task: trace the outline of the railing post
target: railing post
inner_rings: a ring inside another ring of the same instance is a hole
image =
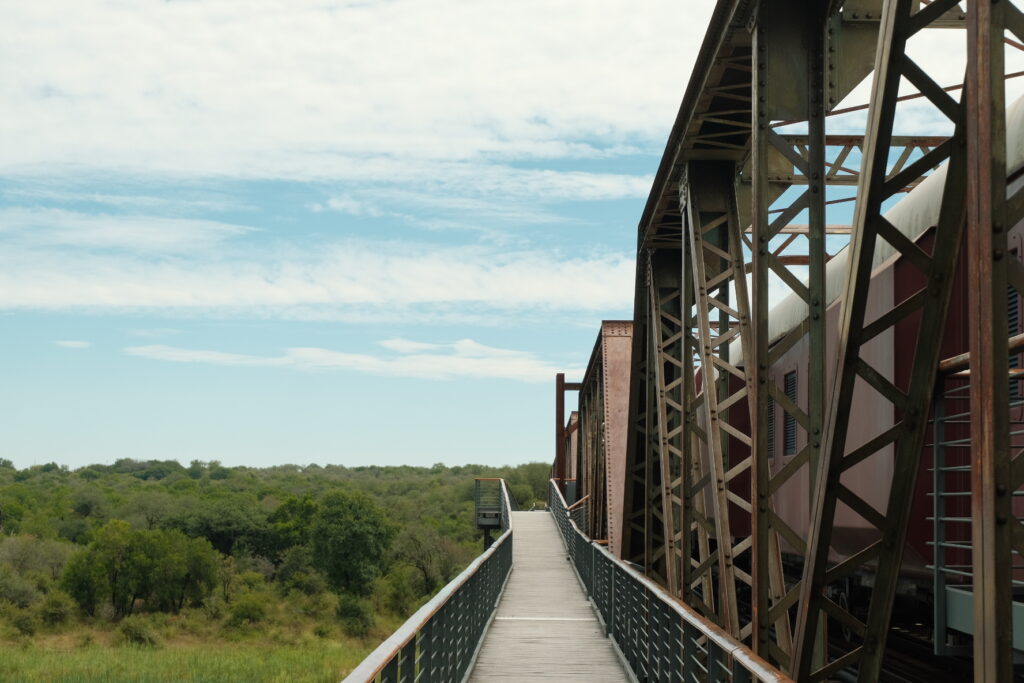
[[[436,679],[433,672],[434,638],[434,634],[435,626],[433,621],[429,621],[421,633],[420,644],[420,654],[419,667],[420,675],[418,679],[418,683],[435,683]]]
[[[402,649],[401,662],[399,669],[399,679],[400,683],[414,683],[416,675],[416,658],[417,638],[413,637],[406,646]]]
[[[391,660],[384,668],[381,673],[381,683],[398,683],[398,666],[399,664],[397,656]]]

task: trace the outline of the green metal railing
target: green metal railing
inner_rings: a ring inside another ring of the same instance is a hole
[[[475,658],[512,567],[512,530],[510,526],[510,498],[503,480],[498,486],[500,497],[500,527],[503,533],[457,577],[422,607],[345,678],[343,683],[451,683],[465,680]]]
[[[593,542],[582,533],[568,509],[564,498],[552,480],[549,490],[549,504],[569,556],[609,636],[637,680],[646,683],[665,682],[670,683],[711,681],[741,683],[757,681],[781,683],[793,681],[722,630],[668,594],[660,586],[619,560],[598,543]]]

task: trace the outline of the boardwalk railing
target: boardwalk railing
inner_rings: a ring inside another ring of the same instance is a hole
[[[512,567],[512,531],[510,527],[510,498],[503,480],[500,485],[501,497],[501,536],[462,572],[410,618],[345,678],[343,683],[446,683],[462,681],[470,669]]]
[[[641,682],[693,682],[706,681],[743,683],[754,681],[792,683],[790,678],[770,665],[724,631],[672,597],[660,586],[619,560],[598,543],[593,542],[582,533],[574,520],[559,489],[552,480],[549,490],[549,504],[569,556],[599,614],[605,629],[634,675]]]

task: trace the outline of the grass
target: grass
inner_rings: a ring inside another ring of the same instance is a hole
[[[242,681],[336,683],[368,653],[370,648],[354,650],[337,643],[319,643],[304,646],[204,645],[145,649],[134,647],[89,646],[70,651],[44,650],[35,647],[0,650],[0,680],[75,683],[118,681],[156,682],[173,681],[207,682]]]
[[[290,634],[254,632],[238,642],[182,636],[164,640],[160,647],[148,648],[117,644],[115,633],[98,629],[76,629],[60,634],[0,643],[0,681],[79,683],[130,681],[147,683],[178,681],[218,683],[236,681],[240,682],[337,683],[375,647],[396,624],[378,624],[370,638],[363,640],[349,638],[338,633],[321,639],[309,633]]]

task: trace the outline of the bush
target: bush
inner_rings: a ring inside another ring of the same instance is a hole
[[[212,596],[205,601],[202,607],[202,609],[208,619],[220,619],[225,613],[227,605],[226,601],[219,596]]]
[[[266,584],[266,578],[262,573],[255,571],[245,571],[237,574],[237,581],[243,586],[251,590],[261,587]]]
[[[39,600],[40,595],[33,581],[16,573],[6,566],[0,566],[0,599],[11,603],[17,607],[22,608],[29,607]]]
[[[313,570],[308,573],[299,571],[292,574],[284,584],[285,590],[295,590],[307,596],[312,596],[321,594],[327,590],[327,585],[326,581],[320,573]]]
[[[125,644],[147,647],[155,647],[159,645],[159,639],[155,631],[146,618],[139,615],[135,615],[124,618],[117,630],[120,641]]]
[[[47,594],[40,604],[38,610],[39,616],[44,624],[51,626],[62,624],[70,618],[74,611],[75,607],[75,603],[71,596],[63,591],[58,590],[54,590]]]
[[[256,593],[251,593],[239,597],[234,603],[231,608],[231,616],[230,621],[232,625],[237,626],[246,623],[256,623],[264,621],[270,613],[267,596]]]
[[[411,567],[399,565],[379,581],[378,595],[383,607],[397,616],[408,616],[415,608],[419,593],[412,587],[419,577],[416,571]]]
[[[35,634],[38,628],[38,622],[34,615],[27,610],[15,610],[10,616],[11,625],[22,635],[31,636]]]
[[[366,602],[352,595],[342,595],[339,599],[338,607],[336,613],[341,623],[343,631],[351,637],[367,637],[374,624],[373,615]]]

